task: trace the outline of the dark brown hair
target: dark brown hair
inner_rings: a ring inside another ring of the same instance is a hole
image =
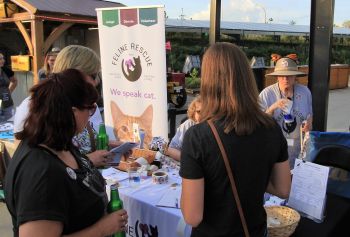
[[[69,150],[72,146],[72,139],[76,132],[76,123],[72,107],[82,109],[96,102],[99,97],[95,88],[85,80],[84,75],[79,71],[75,69],[68,69],[62,72],[50,74],[48,80],[44,80],[30,90],[31,94],[29,115],[24,123],[24,128],[22,132],[16,134],[16,138],[22,140],[27,140],[30,146],[35,146],[39,144],[44,144],[56,150]]]
[[[201,122],[210,119],[217,120],[224,119],[224,126],[226,134],[234,129],[237,135],[242,135],[251,134],[257,127],[262,126],[269,127],[273,125],[273,120],[260,109],[258,101],[258,92],[253,73],[249,65],[248,60],[243,51],[236,46],[230,43],[217,43],[208,48],[203,58],[201,82],[201,98],[202,102],[201,117]]]

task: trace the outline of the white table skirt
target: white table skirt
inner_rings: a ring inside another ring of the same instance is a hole
[[[154,184],[151,177],[141,180],[141,184],[135,188],[129,187],[129,183],[128,178],[120,181],[119,193],[124,205],[124,209],[128,212],[129,217],[127,231],[127,236],[134,237],[140,237],[144,236],[151,237],[189,237],[191,233],[191,227],[184,224],[181,211],[181,209],[161,207],[156,206],[165,193],[174,188],[170,185],[174,183],[180,184],[175,187],[181,189],[181,180],[176,170],[171,170],[169,173],[169,182],[166,184]],[[117,172],[116,177],[120,177],[125,178],[125,174]],[[107,193],[109,194],[110,190],[107,184]]]

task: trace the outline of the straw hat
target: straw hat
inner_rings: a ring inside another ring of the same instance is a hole
[[[271,76],[304,76],[308,74],[298,71],[298,69],[297,65],[295,61],[289,58],[282,58],[278,60],[275,67],[274,72],[266,75]]]

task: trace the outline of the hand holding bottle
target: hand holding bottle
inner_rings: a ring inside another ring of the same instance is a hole
[[[118,189],[116,185],[111,185],[110,190],[110,201],[108,205],[107,209],[109,213],[113,213],[117,215],[116,218],[119,219],[115,221],[120,225],[120,230],[112,236],[114,237],[125,237],[125,226],[127,223],[128,218],[127,214],[125,210],[123,210],[123,203],[119,196],[119,194]]]
[[[106,215],[97,222],[96,224],[100,230],[99,232],[102,233],[102,236],[111,236],[109,235],[117,236],[120,234],[119,236],[125,236],[126,227],[128,218],[127,212],[123,209],[116,211]]]

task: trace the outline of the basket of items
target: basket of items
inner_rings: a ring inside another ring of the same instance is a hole
[[[156,151],[154,151],[146,149],[134,148],[130,157],[126,160],[122,159],[117,167],[119,170],[126,171],[130,168],[139,168],[143,165],[149,165],[153,164],[156,165],[155,159]],[[152,167],[152,170],[155,170],[155,167]]]
[[[300,220],[300,214],[295,210],[291,208],[284,206],[266,206],[265,208],[267,216],[267,225],[268,233],[269,237],[287,237],[291,235],[295,230]]]

